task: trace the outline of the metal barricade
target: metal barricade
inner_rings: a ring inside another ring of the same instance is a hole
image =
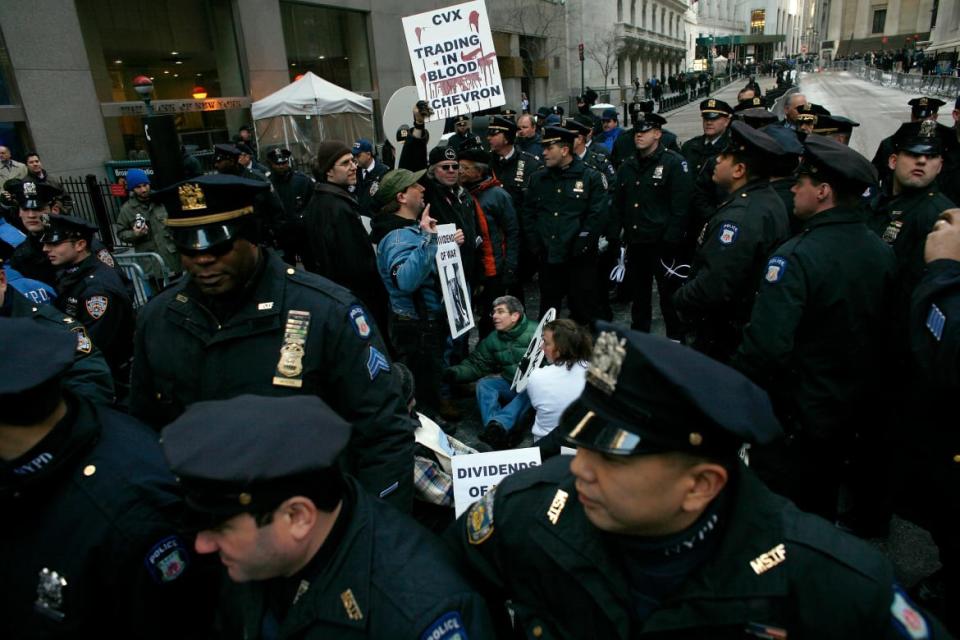
[[[133,286],[134,297],[133,306],[136,311],[146,304],[155,294],[154,285],[158,285],[161,290],[169,284],[171,274],[166,268],[160,255],[153,252],[144,252],[140,253],[128,252],[114,254],[114,260],[131,282]],[[160,278],[152,278],[147,275],[147,271],[157,272],[165,274]]]

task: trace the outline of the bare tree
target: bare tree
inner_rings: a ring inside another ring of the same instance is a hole
[[[598,34],[585,48],[585,57],[596,63],[604,77],[604,89],[606,89],[610,75],[616,68],[619,56],[624,50],[623,44],[619,42],[613,30]]]
[[[494,0],[489,3],[488,12],[495,23],[495,30],[515,33],[524,37],[524,47],[532,60],[547,60],[562,50],[563,44],[565,10],[563,3],[540,0]]]

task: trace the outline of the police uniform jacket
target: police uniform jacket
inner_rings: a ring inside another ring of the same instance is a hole
[[[527,138],[517,135],[514,142],[515,147],[522,151],[531,155],[538,159],[542,157],[542,146],[540,133],[539,132],[532,138]]]
[[[365,494],[352,478],[346,478],[352,504],[340,516],[349,518],[342,533],[336,530],[336,545],[317,569],[298,577],[309,586],[291,605],[275,636],[278,640],[335,638],[345,640],[365,638],[400,640],[453,640],[457,638],[493,638],[492,625],[486,603],[452,567],[452,560],[442,543],[413,521]],[[224,628],[223,638],[241,638],[259,640],[266,606],[263,583],[226,584],[220,613]]]
[[[765,179],[748,183],[731,195],[702,229],[690,277],[682,287],[674,293],[673,299],[677,312],[689,320],[703,319],[706,323],[727,322],[742,326],[749,318],[756,289],[762,275],[763,267],[772,250],[788,238],[789,222],[782,202]]]
[[[43,282],[56,287],[57,277],[57,270],[50,262],[43,250],[39,235],[32,233],[27,233],[25,239],[16,247],[8,263],[25,277]]]
[[[636,153],[622,164],[617,175],[617,184],[613,198],[612,212],[619,222],[624,241],[629,244],[667,243],[673,245],[679,244],[684,235],[692,183],[687,161],[679,154],[658,145],[657,149],[645,158]]]
[[[0,601],[0,636],[7,638],[138,638],[209,637],[213,585],[193,555],[189,543],[177,535],[181,503],[175,480],[166,464],[154,433],[137,420],[67,393],[68,413],[47,437],[20,458],[0,464],[0,507],[9,526],[0,527],[0,566],[4,581],[4,596]]]
[[[147,263],[147,275],[159,278],[164,276],[163,266],[169,273],[178,273],[182,271],[179,254],[165,223],[167,216],[166,208],[161,203],[150,201],[144,202],[132,194],[121,208],[117,221],[119,239],[132,246],[136,252],[156,252],[162,260],[163,265],[158,265],[154,262]],[[148,234],[138,236],[134,232],[134,228],[138,214],[142,217],[148,226]]]
[[[204,400],[226,399],[245,393],[273,396],[315,393],[353,425],[353,434],[343,462],[375,496],[382,494],[401,508],[409,510],[412,496],[414,432],[377,328],[350,292],[324,278],[285,266],[271,251],[261,251],[261,272],[227,318],[215,317],[210,303],[187,278],[160,294],[142,309],[138,318],[130,404],[131,413],[159,428],[181,414],[187,405]],[[291,331],[303,331],[303,313],[310,314],[302,356],[291,350]]]
[[[530,247],[539,247],[540,256],[549,264],[560,264],[582,254],[584,250],[594,250],[607,222],[607,193],[602,176],[574,155],[573,161],[564,168],[553,168],[537,171],[532,178],[525,201],[523,229]]]
[[[610,159],[615,169],[618,169],[625,160],[636,153],[636,149],[633,128],[626,128],[621,134],[614,143],[612,151],[610,155]],[[661,129],[662,134],[660,144],[664,148],[680,153],[681,149],[678,137],[672,132],[666,129]]]
[[[356,187],[354,191],[360,208],[360,213],[371,217],[375,215],[379,206],[374,199],[375,194],[379,188],[379,183],[382,178],[391,168],[381,162],[374,160],[374,165],[372,169],[357,167],[357,180]]]
[[[458,151],[459,151],[464,144],[474,138],[474,136],[469,130],[464,134],[454,133],[447,139],[447,145]]]
[[[287,219],[298,219],[314,193],[314,180],[301,172],[291,168],[290,170],[282,174],[275,171],[270,174],[270,180],[286,214]]]
[[[523,210],[526,192],[530,185],[532,175],[544,166],[539,158],[514,146],[514,150],[510,156],[505,158],[495,153],[491,153],[491,169],[506,191],[513,197],[514,207],[518,212]]]
[[[650,616],[639,624],[632,615],[628,584],[621,560],[613,555],[603,533],[591,524],[580,505],[568,460],[561,456],[540,467],[513,473],[465,513],[448,532],[447,539],[490,598],[511,600],[519,637],[547,640],[554,638],[638,638],[714,640],[761,638],[816,638],[822,640],[853,638],[903,638],[890,606],[904,604],[914,615],[921,616],[895,590],[892,566],[879,552],[817,517],[799,511],[790,502],[768,490],[749,470],[741,466],[730,488],[730,508],[720,518],[722,536],[714,554],[682,583],[678,591],[664,598]],[[931,633],[915,637],[950,637]],[[932,629],[936,621],[922,620]]]
[[[850,429],[865,414],[884,378],[880,373],[883,363],[888,361],[885,344],[889,337],[889,295],[894,276],[893,252],[866,227],[861,210],[838,207],[819,213],[806,221],[802,232],[776,249],[768,261],[748,326],[744,329],[743,340],[732,363],[769,391],[781,418],[788,426],[795,421],[807,433],[824,439]]]
[[[57,283],[58,298],[53,303],[59,310],[79,321],[86,329],[93,342],[102,352],[111,368],[115,373],[129,361],[132,351],[134,320],[132,304],[125,286],[116,271],[91,254],[77,264],[63,270]]]
[[[35,304],[18,292],[8,287],[0,311],[0,317],[21,318],[29,318],[40,325],[73,332],[78,340],[73,365],[62,375],[62,386],[95,403],[108,405],[114,401],[114,385],[110,369],[102,353],[93,343],[89,336],[86,327],[73,318],[62,313],[49,304]]]
[[[706,135],[701,135],[691,139],[684,143],[681,149],[681,153],[689,162],[694,175],[698,175],[706,164],[708,160],[713,159],[726,147],[729,142],[730,136],[729,126],[713,143],[708,143]]]
[[[584,155],[581,158],[587,166],[599,172],[604,177],[608,190],[612,190],[614,186],[616,171],[611,162],[608,155],[600,152],[593,149],[593,144],[586,148]]]

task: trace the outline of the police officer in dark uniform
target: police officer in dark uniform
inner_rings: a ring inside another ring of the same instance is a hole
[[[619,169],[623,161],[635,154],[634,135],[631,128],[625,128],[614,142],[612,151],[609,158],[615,169]],[[655,102],[650,100],[631,103],[631,121],[634,126],[646,114],[655,113]],[[661,145],[665,148],[679,153],[681,149],[679,139],[676,134],[666,129],[662,129]]]
[[[587,118],[581,115],[570,118],[563,119],[563,126],[576,134],[574,141],[574,153],[589,167],[597,171],[603,176],[608,188],[612,188],[616,172],[609,160],[609,156],[596,150],[593,145],[588,146],[587,143],[592,130],[586,123]]]
[[[667,336],[680,340],[684,333],[672,305],[671,296],[683,274],[676,271],[678,249],[686,227],[693,179],[683,155],[662,147],[661,127],[667,122],[661,115],[645,114],[633,127],[636,151],[634,156],[625,160],[618,171],[611,212],[617,221],[618,231],[627,247],[626,283],[632,302],[632,328],[649,333],[652,319],[652,280],[656,280]]]
[[[374,198],[379,186],[380,179],[391,169],[387,165],[377,160],[374,153],[374,146],[370,141],[362,138],[354,142],[351,150],[357,165],[357,180],[356,187],[353,192],[359,204],[361,214],[370,217],[374,216],[378,208]]]
[[[876,171],[862,155],[840,143],[812,133],[804,139],[802,163],[795,187],[795,217],[803,222],[802,231],[775,249],[766,264],[766,270],[741,344],[731,363],[769,392],[775,410],[791,439],[775,450],[751,456],[770,486],[802,508],[835,522],[844,465],[856,454],[855,442],[877,438],[881,431],[871,409],[883,404],[888,376],[883,373],[889,361],[889,299],[895,268],[892,251],[866,226],[860,204],[861,192],[876,181]],[[878,490],[871,473],[870,490]],[[794,133],[780,126],[776,127],[790,136]],[[804,472],[816,468],[815,475]]]
[[[467,114],[461,114],[454,117],[454,125],[455,133],[447,140],[447,145],[455,150],[459,151],[462,145],[472,140],[473,136],[471,129],[471,117]]]
[[[892,171],[889,165],[889,157],[896,153],[895,137],[896,133],[881,141],[873,158],[872,163],[878,172],[880,184],[888,191],[888,184],[892,176]],[[928,120],[936,122],[939,108],[945,105],[945,102],[937,98],[923,96],[909,100],[907,105],[911,107],[911,116],[910,123],[916,123]]]
[[[861,124],[843,116],[830,114],[832,115],[818,116],[817,122],[812,133],[820,134],[849,146],[853,128]]]
[[[169,187],[162,195],[168,210],[168,225],[189,276],[151,300],[140,312],[132,379],[131,412],[158,427],[171,421],[196,401],[234,397],[242,392],[269,395],[320,395],[353,421],[354,433],[344,464],[368,490],[409,511],[412,494],[413,444],[412,427],[383,343],[364,308],[349,291],[321,277],[285,265],[273,252],[259,248],[259,227],[252,203],[270,185],[232,176],[204,176]]]
[[[784,151],[783,155],[771,163],[770,172],[770,184],[782,201],[790,219],[791,229],[791,235],[798,234],[803,226],[803,221],[794,215],[794,197],[792,189],[797,181],[795,173],[803,150],[803,146],[794,130],[777,123],[773,123],[760,129],[776,141]]]
[[[513,473],[471,506],[448,533],[448,540],[494,602],[509,599],[518,638],[657,638],[661,639],[780,638],[948,638],[938,622],[915,607],[894,582],[893,567],[879,552],[768,490],[736,455],[744,443],[767,443],[782,435],[765,393],[740,374],[696,352],[658,336],[626,330],[601,322],[584,392],[565,412],[557,429],[577,451],[573,460],[561,455],[538,467]]]
[[[773,139],[741,122],[731,124],[731,142],[718,159],[714,171],[714,181],[728,193],[728,198],[701,230],[689,280],[672,296],[676,310],[683,320],[691,323],[695,334],[692,346],[725,363],[739,344],[743,326],[749,319],[757,285],[770,252],[789,236],[789,219],[783,203],[769,184],[770,163],[783,155],[783,150]]]
[[[182,502],[175,481],[165,464],[154,433],[137,420],[95,403],[66,384],[67,371],[76,366],[77,336],[58,327],[44,326],[28,318],[0,318],[0,503],[6,525],[0,529],[0,560],[4,582],[4,596],[0,601],[0,636],[7,638],[210,638],[214,584],[189,550],[189,542],[177,534]]]
[[[12,193],[19,207],[19,219],[27,236],[25,240],[18,245],[10,259],[10,265],[25,277],[43,282],[55,287],[57,278],[56,268],[52,265],[44,252],[40,239],[46,227],[46,220],[50,214],[50,204],[59,192],[54,186],[43,183],[23,182],[12,187]]]
[[[39,304],[29,299],[9,284],[6,272],[3,268],[3,261],[0,257],[0,318],[28,318],[40,327],[72,332],[76,339],[76,351],[73,364],[65,371],[62,382],[64,386],[96,403],[108,405],[114,401],[114,387],[112,375],[102,353],[93,343],[85,327],[73,318],[60,312],[52,304]]]
[[[58,295],[53,304],[62,312],[75,319],[84,326],[93,342],[103,353],[118,383],[125,381],[132,350],[134,323],[133,307],[125,286],[115,270],[107,266],[91,253],[91,240],[97,227],[83,219],[67,215],[50,216],[49,226],[41,238],[44,251],[53,266],[60,270],[56,286]]]
[[[273,148],[266,154],[271,169],[268,176],[274,192],[279,199],[283,209],[283,224],[279,227],[278,245],[284,252],[285,261],[289,264],[296,264],[296,259],[305,255],[308,250],[304,241],[305,228],[304,219],[304,212],[313,194],[315,183],[314,179],[291,167],[292,151],[284,148]]]
[[[585,164],[573,151],[575,133],[565,128],[551,126],[546,128],[543,137],[545,169],[533,174],[524,204],[522,232],[526,234],[528,245],[540,261],[540,317],[551,307],[558,309],[566,296],[572,319],[583,324],[596,316],[598,306],[596,300],[596,277],[598,242],[607,224],[608,194],[602,175]]]
[[[271,188],[258,194],[254,205],[257,215],[263,222],[264,231],[262,238],[263,245],[275,247],[283,251],[285,261],[289,264],[295,264],[297,249],[297,245],[287,246],[287,242],[297,237],[296,227],[288,233],[287,226],[294,221],[288,218],[283,204],[271,184]],[[218,174],[236,176],[251,180],[263,180],[261,176],[237,163],[241,151],[233,144],[215,144],[214,149],[214,168]]]
[[[487,604],[456,571],[444,545],[408,517],[368,495],[354,478],[341,473],[336,461],[350,438],[350,426],[317,397],[272,398],[244,395],[231,400],[197,403],[163,430],[162,446],[171,468],[185,490],[191,517],[201,523],[195,546],[199,554],[219,552],[230,579],[220,603],[221,638],[427,638],[433,640],[493,637]],[[237,545],[250,535],[256,535],[256,544]]]

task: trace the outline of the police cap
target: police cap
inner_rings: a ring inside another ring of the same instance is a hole
[[[619,116],[618,111],[614,108],[608,108],[603,110],[601,117],[601,120],[610,120],[619,121]]]
[[[655,106],[655,102],[652,99],[639,101],[633,103],[633,111],[636,113],[653,113]]]
[[[89,242],[98,228],[95,224],[76,216],[62,214],[49,216],[48,225],[41,238],[41,244],[56,244],[70,240],[83,239]]]
[[[701,102],[699,106],[702,119],[713,119],[733,115],[733,108],[725,101],[709,98]]]
[[[755,129],[759,129],[777,121],[777,117],[765,108],[758,107],[741,110],[737,116],[744,122]]]
[[[517,115],[517,111],[513,109],[509,108],[503,108],[501,111],[501,115],[505,118],[509,120],[515,121]]]
[[[906,123],[902,124],[893,137],[894,146],[897,152],[905,152],[917,155],[940,155],[950,147],[950,139],[953,134],[953,130],[940,124],[933,120],[925,120],[923,121]]]
[[[361,138],[357,140],[353,143],[351,151],[353,155],[357,155],[364,152],[373,153],[374,148],[372,142],[366,139]]]
[[[541,118],[546,118],[551,112],[551,108],[547,106],[542,106],[537,109],[536,115]]]
[[[555,144],[564,143],[572,145],[574,142],[577,134],[562,126],[551,126],[546,127],[542,135],[541,142],[544,147]]]
[[[77,347],[77,336],[70,332],[45,326],[28,319],[14,318],[0,318],[0,407],[14,399],[4,397],[23,393],[57,377],[66,371],[73,363]]]
[[[239,142],[235,145],[242,155],[243,154],[252,156],[256,155],[250,145],[242,142]],[[129,178],[128,180],[128,188],[129,186]]]
[[[804,141],[803,159],[797,173],[811,175],[824,182],[834,182],[839,189],[849,185],[850,190],[862,191],[866,187],[877,183],[877,171],[866,158],[846,145],[818,134],[809,134]]]
[[[939,108],[947,103],[937,98],[927,97],[912,98],[908,103],[911,108],[911,113],[914,118],[925,118],[937,113]]]
[[[775,122],[765,126],[759,130],[768,135],[777,142],[779,146],[783,149],[784,153],[769,163],[769,173],[773,176],[788,176],[793,174],[797,168],[800,157],[803,151],[803,146],[795,131]]]
[[[798,108],[798,113],[802,115],[827,116],[831,115],[830,111],[821,105],[808,102]]]
[[[567,129],[579,135],[588,136],[592,130],[592,127],[588,126],[574,118],[565,118],[562,125]]]
[[[287,164],[290,160],[292,153],[289,149],[283,148],[272,148],[267,155],[268,161],[273,164]]]
[[[854,121],[846,117],[833,115],[818,116],[813,132],[821,135],[837,133],[851,135],[854,127],[860,126],[860,123]]]
[[[63,191],[47,183],[38,183],[31,180],[26,180],[13,184],[6,188],[15,198],[20,208],[28,210],[38,210],[46,208],[50,203],[62,195]]]
[[[469,114],[460,114],[454,117],[454,124],[466,123],[470,123],[470,118]]]
[[[784,155],[784,149],[771,137],[765,133],[755,129],[745,122],[736,121],[731,124],[731,134],[730,141],[724,152],[752,157],[765,162],[778,160]]]
[[[746,109],[755,108],[767,108],[762,97],[755,97],[753,98],[741,100],[733,109],[734,113],[738,113]]]
[[[667,339],[604,322],[597,322],[598,335],[587,373],[587,383],[582,394],[564,413],[558,429],[570,444],[614,455],[629,455],[675,451],[719,455],[735,455],[743,443],[768,444],[783,434],[767,394],[739,372],[696,351]]]
[[[254,202],[257,196],[270,190],[269,183],[256,179],[251,179],[225,174],[196,176],[170,186],[158,192],[157,197],[164,205],[168,214],[166,224],[175,243],[182,249],[202,251],[236,238],[242,225],[254,215]]]
[[[220,517],[220,522],[242,512],[255,513],[276,508],[283,501],[295,495],[312,495],[317,475],[334,467],[350,436],[350,425],[314,394],[283,397],[242,395],[229,400],[196,402],[161,432],[161,445],[169,466],[186,494],[186,504],[193,511]]]
[[[667,123],[667,120],[658,114],[652,113],[645,113],[643,116],[637,119],[633,126],[633,134],[644,132],[654,128],[660,128]]]
[[[237,159],[241,153],[239,148],[235,144],[229,143],[219,143],[214,146],[214,161],[217,161],[225,159]]]
[[[486,131],[486,136],[492,136],[501,133],[505,134],[509,138],[517,133],[517,126],[515,121],[499,115],[491,118]]]

